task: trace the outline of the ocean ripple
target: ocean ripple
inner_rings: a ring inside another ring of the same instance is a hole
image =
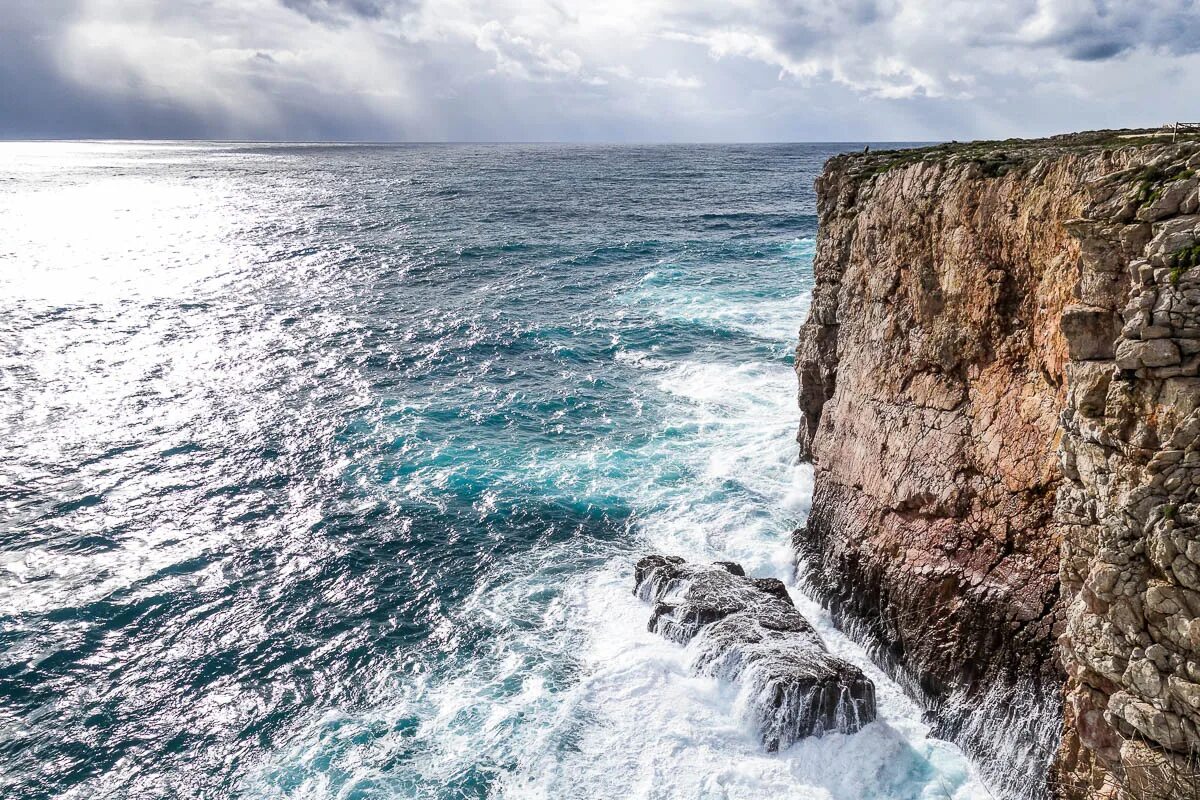
[[[967,760],[952,746],[929,738],[919,712],[809,600],[793,594],[836,652],[867,669],[880,688],[880,720],[858,734],[803,741],[779,754],[763,754],[728,685],[688,673],[688,652],[645,632],[646,611],[629,592],[631,563],[646,550],[741,561],[757,573],[791,579],[788,533],[806,514],[811,474],[795,463],[792,337],[806,314],[815,228],[812,178],[835,146],[305,146],[216,144],[2,143],[0,165],[12,177],[0,199],[0,795],[24,798],[759,798],[982,798]]]

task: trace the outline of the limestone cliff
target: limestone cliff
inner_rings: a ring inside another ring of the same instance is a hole
[[[813,305],[797,353],[801,412],[800,447],[816,468],[813,507],[806,527],[795,535],[802,573],[843,625],[873,646],[874,655],[927,704],[936,729],[973,752],[992,787],[1008,796],[1120,797],[1184,796],[1200,747],[1200,443],[1200,141],[1164,142],[1127,133],[1103,132],[1044,140],[972,144],[836,157],[817,181],[820,224]]]

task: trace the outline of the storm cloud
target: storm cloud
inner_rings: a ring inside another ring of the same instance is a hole
[[[732,0],[612,0],[606,3],[559,0],[6,0],[0,14],[0,136],[8,138],[101,137],[391,140],[744,140],[933,139],[1036,134],[1089,127],[1148,125],[1200,116],[1200,5],[1195,0],[1016,0],[1000,4],[968,0]]]

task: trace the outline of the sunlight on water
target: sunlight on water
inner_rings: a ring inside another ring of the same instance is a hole
[[[7,191],[0,195],[0,671],[0,727],[7,731],[0,794],[24,797],[503,798],[984,798],[960,751],[930,738],[918,710],[808,598],[792,593],[834,652],[865,669],[878,686],[880,719],[857,734],[804,740],[777,754],[765,754],[735,686],[691,673],[692,652],[645,631],[650,609],[632,595],[632,562],[649,551],[741,561],[753,574],[792,579],[789,533],[807,513],[812,475],[795,461],[794,332],[806,314],[815,228],[810,184],[829,147],[316,147],[102,144],[0,145]]]
[[[958,749],[928,737],[919,709],[881,671],[869,665],[863,650],[836,631],[820,607],[792,591],[835,653],[865,667],[879,689],[881,720],[855,735],[805,740],[778,754],[764,753],[752,726],[740,713],[736,687],[690,673],[690,652],[646,631],[649,608],[632,595],[631,557],[625,547],[583,547],[567,544],[502,567],[503,577],[477,591],[457,613],[464,625],[484,617],[499,633],[473,663],[462,664],[452,679],[381,687],[379,703],[368,718],[352,715],[324,719],[306,738],[308,748],[290,751],[256,789],[261,796],[337,796],[349,787],[335,776],[370,774],[393,792],[406,784],[386,772],[356,771],[349,766],[396,759],[413,740],[428,742],[411,785],[440,776],[467,776],[494,786],[499,796],[549,798],[754,798],[773,795],[810,798],[987,798]],[[736,558],[757,574],[791,578],[787,533],[806,508],[811,470],[795,465],[787,364],[686,364],[652,370],[642,378],[675,388],[663,427],[691,432],[680,438],[661,437],[633,458],[640,470],[604,485],[600,493],[636,498],[635,552],[664,551],[695,559]],[[566,482],[590,456],[566,456],[557,466]],[[411,720],[408,736],[372,735],[371,730],[390,730],[397,720]]]
[[[160,183],[151,177],[112,176],[66,185],[48,182],[29,191],[0,193],[0,241],[8,262],[0,281],[0,287],[11,296],[48,304],[91,303],[119,304],[134,297],[187,297],[199,281],[210,281],[218,272],[232,273],[261,255],[261,250],[241,248],[229,240],[239,216],[248,212],[232,194],[197,185]],[[71,225],[70,235],[64,235],[63,224]]]

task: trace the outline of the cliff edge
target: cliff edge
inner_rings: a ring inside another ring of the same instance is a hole
[[[972,753],[993,790],[1008,797],[1182,797],[1195,790],[1200,736],[1200,232],[1200,140],[1169,142],[1136,132],[1108,131],[1036,140],[973,143],[835,157],[817,181],[819,228],[812,309],[797,347],[801,454],[814,463],[815,487],[810,520],[795,536],[802,575],[843,626],[872,647],[873,655],[926,704],[936,730]]]

